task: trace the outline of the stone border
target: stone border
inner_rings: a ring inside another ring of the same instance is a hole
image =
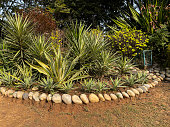
[[[70,96],[72,95],[66,94],[61,95],[59,94],[55,94],[53,95],[44,93],[40,94],[39,92],[31,92],[15,91],[11,89],[7,89],[4,87],[0,87],[0,92],[3,96],[7,96],[7,97],[20,99],[27,100],[33,100],[36,102],[45,101],[49,102],[51,101],[55,103],[76,104],[81,104],[96,103],[100,101],[109,101],[114,100],[127,98],[134,97],[137,95],[147,92],[150,88],[154,88],[158,83],[160,81],[164,79],[160,76],[157,76],[152,73],[150,75],[148,71],[147,73],[149,74],[149,79],[153,81],[152,82],[147,84],[142,85],[137,88],[132,88],[126,91],[122,92],[117,92],[116,94],[110,93],[112,94],[102,94],[100,93],[97,95],[93,93],[89,94],[89,96],[88,96],[85,94],[81,94],[80,96],[76,95]]]

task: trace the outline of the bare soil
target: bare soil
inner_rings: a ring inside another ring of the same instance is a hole
[[[116,101],[111,101],[95,103],[91,103],[87,105],[83,104],[84,105],[77,105],[73,104],[71,105],[59,104],[45,103],[47,102],[36,103],[29,101],[24,101],[17,99],[7,98],[0,95],[0,127],[170,127],[170,83],[162,83],[159,85],[155,87],[157,88],[152,89],[147,93],[142,94],[137,97],[133,98],[120,100]]]

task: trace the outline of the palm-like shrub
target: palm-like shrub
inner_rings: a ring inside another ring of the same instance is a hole
[[[82,88],[83,91],[88,92],[92,92],[94,89],[95,85],[95,81],[91,78],[89,79],[85,79],[84,82],[81,82]]]
[[[136,78],[137,76],[137,81],[135,82],[142,84],[146,83],[148,79],[146,78],[148,77],[147,73],[143,72],[139,72],[138,74],[137,72]]]
[[[60,46],[57,50],[54,48],[53,47],[54,55],[55,56],[53,56],[46,54],[45,55],[46,60],[48,61],[48,64],[46,64],[39,60],[35,59],[40,66],[37,66],[27,62],[31,67],[37,70],[45,75],[51,77],[49,78],[53,78],[54,82],[60,85],[62,84],[69,83],[72,81],[81,79],[89,76],[85,75],[82,75],[83,69],[83,68],[78,69],[80,70],[76,70],[74,69],[77,62],[79,58],[80,57],[77,57],[72,60],[69,59],[67,54],[64,58],[61,53]]]
[[[13,61],[15,63],[19,64],[24,62],[24,60],[27,60],[29,56],[28,56],[27,52],[30,35],[31,35],[33,31],[33,27],[31,23],[32,22],[29,22],[28,18],[23,19],[22,15],[16,14],[13,16],[9,14],[10,15],[6,15],[7,21],[4,23],[3,24],[5,35],[5,43],[7,46],[6,58],[7,56],[8,58],[8,60]]]
[[[120,75],[124,74],[130,71],[131,70],[133,70],[131,68],[135,66],[131,63],[132,59],[128,59],[127,57],[120,57],[117,61],[115,67],[115,68],[118,72]]]

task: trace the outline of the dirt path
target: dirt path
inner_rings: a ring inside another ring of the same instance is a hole
[[[50,104],[45,104],[41,105],[37,104],[32,105],[30,102],[23,102],[20,100],[13,99],[0,96],[0,127],[170,127],[170,83],[163,83],[154,89],[151,89],[149,93],[143,94],[136,98],[128,99],[123,100],[115,102],[114,101],[108,102],[102,102],[94,104],[84,105],[75,105],[55,104],[50,107]]]

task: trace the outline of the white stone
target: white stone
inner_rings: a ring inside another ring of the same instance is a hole
[[[129,96],[126,92],[122,92],[122,95],[127,98],[129,98]]]
[[[123,95],[119,92],[117,92],[116,95],[118,98],[123,99]]]
[[[52,99],[52,94],[48,94],[47,99],[47,101],[51,101]]]
[[[86,95],[85,94],[81,94],[80,97],[82,101],[86,104],[90,103],[89,102],[89,101]]]
[[[67,94],[63,94],[62,97],[63,102],[67,104],[72,104],[72,102],[71,95]]]
[[[22,99],[22,97],[24,93],[23,91],[18,91],[17,93],[17,97],[18,99]]]
[[[170,81],[170,78],[165,78],[166,81]]]
[[[104,94],[104,98],[108,101],[111,101],[111,97],[107,94]]]
[[[117,96],[116,95],[111,93],[110,96],[113,100],[117,100]]]
[[[133,88],[130,89],[136,94],[139,95],[139,91]]]
[[[99,93],[98,96],[101,101],[105,101],[105,99],[101,93]]]
[[[61,95],[59,94],[54,94],[52,97],[52,101],[55,103],[61,103],[62,101]]]
[[[135,93],[130,90],[127,90],[128,95],[132,97],[136,96],[135,95]]]
[[[42,93],[39,97],[39,98],[41,101],[46,100],[47,96],[46,93]]]
[[[138,93],[143,93],[143,90],[141,88],[138,88],[136,89],[140,92]]]
[[[144,84],[144,85],[148,90],[150,87],[150,85],[148,84]]]
[[[28,96],[30,100],[32,100],[34,92],[33,94],[33,92],[29,92]]]
[[[155,84],[158,85],[158,81],[154,81]]]
[[[14,92],[13,95],[14,98],[17,98],[17,92]]]
[[[165,78],[165,75],[163,74],[159,75],[163,78]]]
[[[74,95],[72,97],[72,101],[76,104],[82,104],[82,102],[80,98],[78,97],[80,96]]]
[[[142,86],[138,87],[142,89],[144,93],[148,91],[146,87],[144,86]]]
[[[1,87],[1,92],[4,96],[5,95],[6,89],[5,87]]]
[[[38,89],[38,87],[34,87],[33,86],[32,91],[37,91]]]
[[[94,94],[92,92],[89,96],[89,98],[90,102],[94,103],[99,102],[99,98]]]
[[[13,93],[16,91],[12,90],[8,90],[7,93],[8,98],[9,97],[13,97]]]
[[[39,92],[35,92],[34,94],[33,92],[33,98],[36,102],[40,101],[39,98]]]

